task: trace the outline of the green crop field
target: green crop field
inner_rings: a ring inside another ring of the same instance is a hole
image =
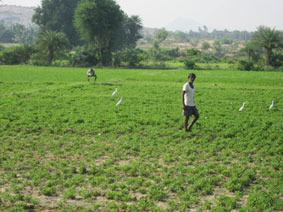
[[[182,86],[187,80],[188,70],[153,70],[97,69],[98,78],[96,82],[88,82],[86,78],[87,69],[25,66],[0,66],[0,211],[206,211],[223,212],[227,211],[260,212],[283,211],[283,205],[283,73],[279,72],[201,71],[195,71],[197,78],[194,83],[196,88],[195,101],[200,114],[200,118],[190,133],[184,132],[181,97]],[[246,102],[244,110],[239,112],[242,102]],[[123,100],[120,106],[115,105],[123,95]],[[112,93],[117,87],[119,91],[112,97]],[[273,100],[274,108],[268,110]]]

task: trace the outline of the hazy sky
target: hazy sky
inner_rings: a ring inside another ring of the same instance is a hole
[[[129,15],[137,15],[141,17],[143,25],[146,27],[157,27],[159,28],[164,27],[178,18],[191,19],[209,27],[210,28],[234,30],[242,30],[255,31],[259,25],[265,25],[271,27],[276,27],[276,29],[283,30],[283,0],[115,0],[121,7],[121,9]],[[39,6],[42,0],[2,0],[2,4],[29,6]]]

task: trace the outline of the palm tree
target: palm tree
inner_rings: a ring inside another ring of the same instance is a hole
[[[68,44],[68,40],[65,34],[61,32],[49,31],[44,31],[40,33],[39,34],[37,38],[37,43],[40,50],[45,52],[47,56],[47,60],[49,65],[51,65],[53,60],[54,59],[57,52],[66,48]]]
[[[250,42],[248,42],[244,44],[244,48],[242,48],[241,47],[240,52],[245,54],[247,55],[249,60],[251,60],[251,58],[254,62],[255,61],[258,59],[259,51],[258,47],[254,44],[256,43]]]
[[[272,29],[269,27],[263,26],[259,26],[257,29],[257,30],[252,37],[252,41],[259,46],[264,48],[266,56],[265,62],[265,66],[266,66],[270,64],[270,59],[272,54],[272,50],[280,45],[280,32],[274,28]]]

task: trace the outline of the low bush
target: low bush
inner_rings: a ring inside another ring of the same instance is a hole
[[[94,46],[90,45],[84,45],[86,46],[77,47],[70,56],[70,63],[72,66],[81,67],[85,67],[96,66],[98,63],[99,62],[98,57],[98,52],[96,48]]]
[[[32,54],[28,63],[31,65],[43,66],[47,66],[48,64],[47,59],[46,61],[46,57],[45,57],[40,53],[36,53]]]
[[[196,69],[197,68],[196,61],[194,58],[188,58],[184,60],[184,65],[185,63],[186,68],[191,69]]]
[[[27,63],[31,56],[33,52],[33,48],[29,45],[25,44],[26,45],[18,46],[14,47],[10,49],[5,49],[0,55],[0,62],[3,64],[9,65],[22,64],[27,64]]]
[[[283,66],[283,49],[282,51],[274,53],[271,57],[270,64],[271,65],[274,67],[279,68],[277,67]]]
[[[247,70],[245,71],[253,70],[254,68],[254,62],[253,62],[249,60],[246,60],[243,59],[239,60],[239,61],[237,65],[237,68],[240,70]]]
[[[127,49],[122,52],[122,62],[126,64],[127,66],[131,67],[135,67],[139,66],[140,62],[147,57],[143,50],[139,49]]]

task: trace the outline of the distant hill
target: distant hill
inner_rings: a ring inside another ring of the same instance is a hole
[[[6,22],[9,22],[14,24],[17,23],[27,26],[31,24],[32,24],[32,15],[33,17],[35,7],[26,7],[7,5],[0,5],[0,20],[2,20]]]

